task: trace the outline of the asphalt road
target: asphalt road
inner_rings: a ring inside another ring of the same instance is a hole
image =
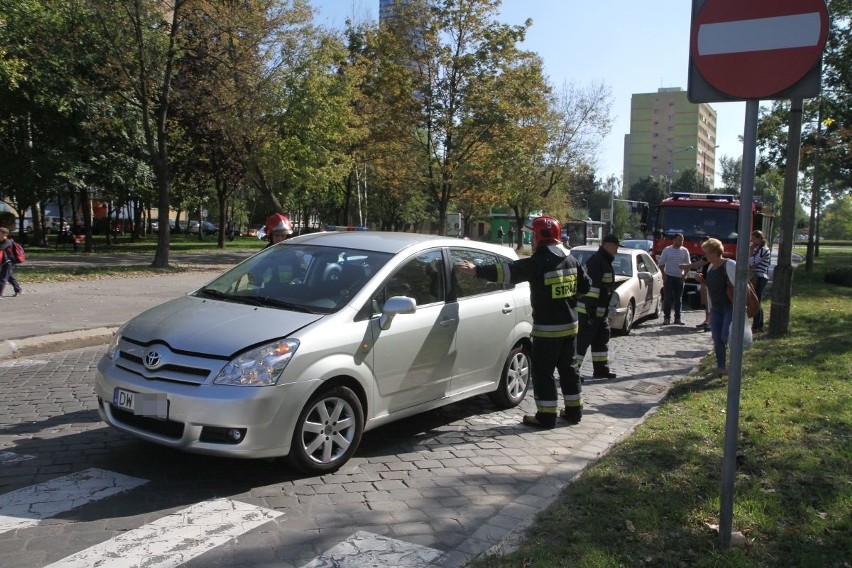
[[[4,333],[0,343],[0,359],[9,355],[32,354],[48,351],[101,344],[106,342],[114,329],[145,310],[199,288],[233,265],[250,256],[250,252],[217,252],[201,254],[174,254],[170,256],[171,263],[188,268],[187,272],[150,276],[109,277],[95,280],[52,282],[25,284],[23,294],[13,298],[11,286],[7,287],[0,303]],[[74,264],[78,266],[151,265],[151,255],[123,255],[66,255],[51,257],[35,257],[17,270],[25,271],[31,266],[58,267]]]

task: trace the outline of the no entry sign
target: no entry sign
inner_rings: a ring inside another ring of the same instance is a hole
[[[828,34],[828,13],[824,0],[707,0],[702,3],[694,8],[690,42],[690,92],[693,86],[692,76],[696,71],[706,84],[732,99],[770,99],[799,83],[819,64]],[[696,102],[691,91],[690,99]]]

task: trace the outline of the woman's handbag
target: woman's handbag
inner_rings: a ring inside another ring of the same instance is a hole
[[[755,289],[751,282],[747,282],[746,314],[748,318],[752,318],[756,316],[760,307],[760,299],[757,297]],[[734,290],[730,280],[727,285],[727,295],[729,300],[733,305]]]

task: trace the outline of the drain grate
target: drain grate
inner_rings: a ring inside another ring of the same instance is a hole
[[[656,384],[646,381],[640,381],[635,384],[631,386],[628,390],[639,392],[647,394],[661,394],[665,392],[668,387],[666,386]]]

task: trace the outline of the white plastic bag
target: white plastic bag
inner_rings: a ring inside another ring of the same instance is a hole
[[[753,342],[753,336],[751,328],[751,324],[750,319],[744,318],[743,345],[743,350],[747,350],[752,346]],[[729,344],[731,339],[733,336],[732,329],[729,327],[728,339]],[[733,326],[733,320],[730,325]]]

